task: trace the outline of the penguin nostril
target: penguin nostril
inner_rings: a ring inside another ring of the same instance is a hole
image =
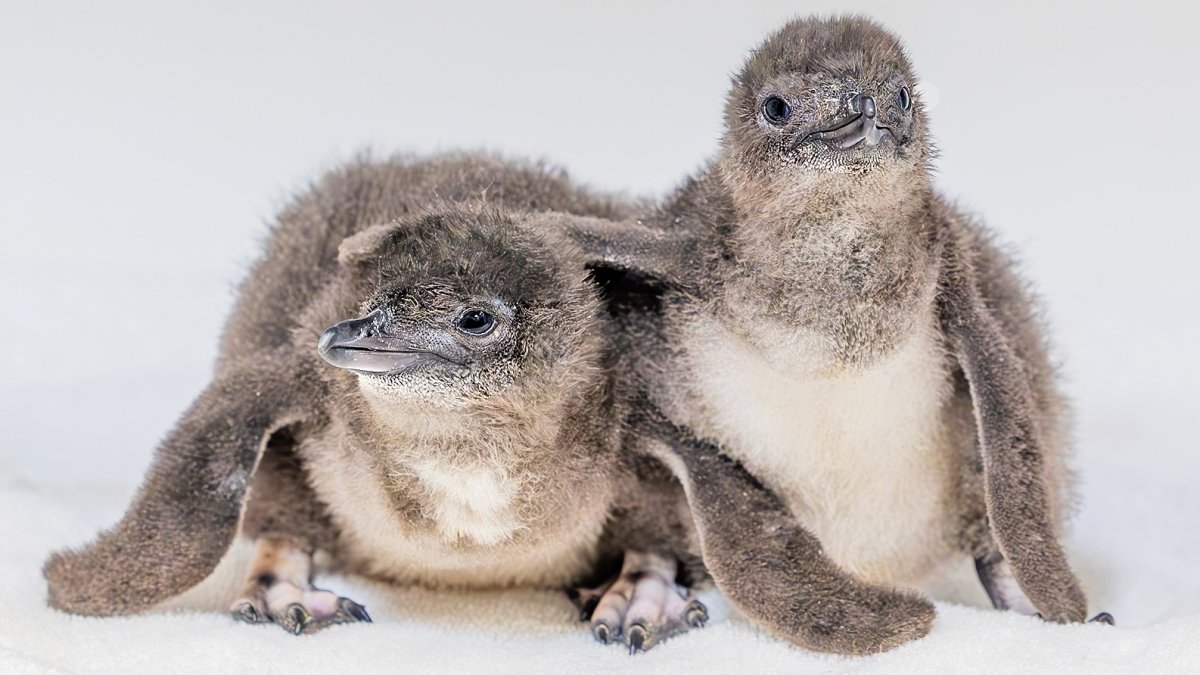
[[[369,338],[378,336],[382,334],[386,319],[383,311],[377,309],[364,317],[361,321],[359,332],[359,338]]]
[[[875,103],[872,97],[864,94],[859,96],[857,102],[857,110],[868,118],[873,119],[876,115],[877,112]]]

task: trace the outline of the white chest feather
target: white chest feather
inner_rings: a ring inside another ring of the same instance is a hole
[[[306,448],[314,488],[329,508],[339,532],[341,562],[358,571],[397,582],[442,586],[487,588],[518,585],[561,586],[588,569],[607,518],[610,497],[607,491],[585,494],[574,518],[547,530],[520,494],[530,486],[501,467],[477,462],[443,462],[431,456],[426,460],[408,459],[394,467],[395,476],[381,475],[379,466],[332,435]],[[395,484],[406,485],[413,501],[402,508],[395,499]]]
[[[698,329],[690,341],[689,364],[704,404],[699,409],[706,418],[692,423],[714,437],[784,497],[801,521],[815,533],[834,561],[871,580],[904,584],[916,582],[947,549],[947,502],[955,471],[955,453],[944,445],[941,415],[948,388],[944,357],[934,336],[919,335],[864,372],[830,372],[814,348],[807,354],[783,355],[792,366],[776,366],[784,358],[768,359],[760,351],[730,335],[715,335],[709,324],[707,332]]]
[[[442,535],[452,542],[464,538],[482,545],[496,544],[510,538],[520,524],[512,507],[519,485],[500,468],[477,465],[461,466],[430,460],[412,463],[411,468],[423,486],[433,511],[431,515]]]

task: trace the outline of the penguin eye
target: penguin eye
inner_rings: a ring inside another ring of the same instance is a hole
[[[898,95],[898,104],[901,110],[908,111],[911,106],[911,97],[907,87],[902,87]]]
[[[790,106],[781,98],[776,96],[772,96],[765,99],[762,106],[763,114],[770,123],[777,125],[781,125],[790,117],[791,111]]]
[[[474,336],[481,336],[489,334],[495,326],[496,322],[495,317],[489,312],[482,310],[469,310],[462,315],[459,319],[457,325],[461,332]]]

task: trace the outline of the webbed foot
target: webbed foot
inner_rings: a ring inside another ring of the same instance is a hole
[[[372,622],[363,605],[329,591],[316,588],[311,584],[311,555],[298,547],[290,540],[278,538],[265,538],[257,541],[248,579],[242,591],[231,607],[231,614],[236,620],[248,623],[274,623],[290,633],[297,635],[315,632],[329,626],[343,623]]]
[[[571,597],[581,609],[581,620],[590,622],[592,633],[597,640],[605,644],[620,643],[627,645],[631,654],[647,650],[670,637],[704,625],[708,619],[708,612],[703,604],[691,596],[690,591],[676,583],[677,561],[656,554],[628,551],[620,573],[616,579],[598,588],[575,591]]]

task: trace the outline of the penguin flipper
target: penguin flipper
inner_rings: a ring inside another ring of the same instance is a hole
[[[648,227],[636,222],[587,217],[573,217],[567,221],[554,214],[538,214],[536,218],[551,220],[544,229],[549,236],[560,237],[583,253],[589,268],[633,274],[662,281],[683,275],[695,266],[693,258],[699,242],[695,233],[684,231],[671,231]]]
[[[273,373],[242,371],[215,379],[195,401],[156,452],[142,484],[120,522],[83,547],[52,553],[42,569],[48,584],[48,604],[71,613],[101,616],[129,614],[144,610],[203,581],[234,542],[252,474],[270,436],[274,431],[300,420],[301,415],[292,401],[296,384]]]
[[[883,652],[928,634],[936,614],[931,603],[917,595],[867,584],[852,577],[825,555],[818,539],[802,527],[783,502],[738,463],[722,453],[716,445],[698,440],[661,418],[650,420],[651,436],[659,444],[650,452],[668,465],[684,487],[700,538],[704,564],[718,586],[739,610],[764,628],[800,646],[818,651],[855,655]]]
[[[1087,600],[1052,526],[1044,464],[1045,460],[1033,414],[1034,398],[1030,383],[1019,358],[981,294],[970,261],[952,240],[945,245],[946,264],[941,281],[938,305],[941,323],[968,384],[976,418],[983,469],[985,498],[989,527],[1004,561],[1008,562],[1018,586],[1043,618],[1057,622],[1080,622],[1086,620]]]

